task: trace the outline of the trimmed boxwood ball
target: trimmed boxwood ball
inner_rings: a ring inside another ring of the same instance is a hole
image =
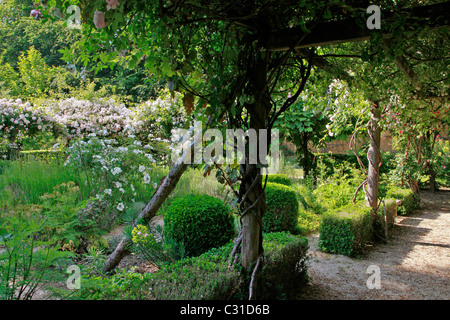
[[[265,190],[266,194],[266,198],[267,210],[263,217],[263,230],[266,232],[275,232],[288,231],[294,234],[298,234],[300,231],[298,224],[299,207],[297,193],[294,189],[285,185],[274,183],[270,183],[268,182]]]
[[[213,248],[219,247],[229,242],[233,237],[235,232],[233,219],[230,213],[230,208],[224,204],[221,200],[208,195],[202,195],[190,194],[181,198],[174,200],[168,208],[164,217],[164,236],[184,244],[187,255],[192,256],[197,256]]]

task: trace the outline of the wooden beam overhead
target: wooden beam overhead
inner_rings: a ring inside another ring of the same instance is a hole
[[[266,49],[270,51],[286,51],[290,49],[301,49],[320,46],[324,46],[348,42],[365,41],[370,39],[372,30],[369,30],[364,23],[363,25],[354,18],[347,18],[340,20],[320,23],[311,28],[311,32],[304,32],[302,28],[296,27],[278,31],[271,34],[267,37]],[[415,25],[419,21],[422,25],[426,25],[431,28],[450,27],[449,15],[450,9],[450,1],[438,4],[411,8],[404,11],[406,17],[406,24]],[[381,11],[381,24],[390,24],[395,17],[393,13]],[[388,33],[384,36],[391,36]]]

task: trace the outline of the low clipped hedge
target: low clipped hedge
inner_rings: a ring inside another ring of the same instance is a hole
[[[387,223],[388,231],[392,231],[395,221],[395,217],[397,216],[398,208],[396,204],[396,200],[394,199],[385,199],[380,211],[379,214],[384,216],[384,212],[386,212],[386,219]],[[383,210],[386,209],[385,211]]]
[[[398,187],[392,187],[387,190],[386,194],[386,198],[390,198],[394,199],[401,200],[401,204],[397,212],[401,215],[407,215],[411,213],[419,207],[419,202],[417,196],[409,189],[405,189]]]
[[[190,194],[181,198],[174,200],[168,208],[164,217],[164,236],[184,245],[187,255],[192,256],[197,256],[207,251],[212,248],[219,247],[230,241],[233,237],[235,233],[234,223],[230,212],[230,208],[224,204],[221,200],[208,195],[202,195]]]
[[[273,183],[267,183],[266,190],[265,188],[267,209],[263,217],[263,231],[268,232],[275,232],[288,231],[294,234],[298,234],[300,231],[298,227],[298,200],[296,191],[290,187],[281,184]]]
[[[148,299],[161,300],[207,300],[248,299],[248,288],[251,271],[243,271],[239,264],[234,264],[230,269],[228,262],[233,246],[232,242],[221,247],[212,249],[199,256],[187,258],[165,266],[156,273],[139,274],[131,271],[127,272],[120,270],[112,277],[99,277],[83,278],[83,287],[70,297],[77,299],[102,299],[114,300],[135,299],[144,300]],[[286,232],[264,234],[263,240],[264,254],[264,260],[256,289],[256,298],[261,299],[281,299],[293,297],[298,290],[307,282],[307,258],[308,242],[306,238]]]
[[[307,265],[308,240],[304,237],[292,234],[288,232],[266,233],[263,239],[263,244],[265,255],[264,263],[257,289],[256,294],[257,299],[289,299],[295,297],[295,293],[308,282]],[[248,285],[243,289],[247,292]]]
[[[319,246],[322,251],[326,252],[342,254],[350,256],[355,256],[359,254],[365,246],[373,237],[371,208],[366,206],[364,202],[357,202],[355,205],[351,204],[323,214],[322,220],[319,229],[320,234],[319,239]]]
[[[31,150],[27,151],[20,151],[20,158],[23,160],[28,161],[36,159],[49,161],[50,160],[57,160],[61,162],[65,161],[65,155],[64,151],[60,150]]]
[[[374,235],[376,236],[376,240],[380,239],[387,240],[386,235],[389,237],[394,227],[395,219],[397,215],[397,207],[395,199],[385,199],[378,210],[377,215],[377,220],[374,224]],[[384,219],[386,214],[386,220]],[[387,232],[385,231],[387,227]]]
[[[288,176],[284,174],[273,174],[267,176],[267,182],[282,184],[287,186],[291,186],[291,182]],[[265,179],[265,177],[263,177],[263,182]]]

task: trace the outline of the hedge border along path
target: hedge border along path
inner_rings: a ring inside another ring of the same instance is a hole
[[[386,244],[377,244],[356,260],[346,256],[324,253],[318,250],[318,234],[309,237],[310,243],[309,258],[309,274],[311,281],[303,293],[297,299],[317,299],[321,300],[348,299],[385,299],[389,300],[412,299],[424,300],[428,299],[439,300],[448,300],[450,296],[450,289],[448,275],[450,268],[450,189],[434,193],[422,191],[421,198],[424,203],[423,208],[415,211],[407,216],[397,216],[391,240]],[[372,265],[380,267],[381,283],[381,289],[368,289],[366,283],[368,279],[374,273],[366,273],[367,268]]]

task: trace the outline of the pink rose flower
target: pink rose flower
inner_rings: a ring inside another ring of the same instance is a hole
[[[120,4],[118,0],[106,0],[107,4],[108,4],[107,6],[107,10],[114,9],[116,9]]]
[[[109,23],[105,22],[105,15],[103,12],[99,11],[95,11],[94,15],[94,19],[93,19],[95,27],[99,29],[102,28],[106,27],[108,24]]]

